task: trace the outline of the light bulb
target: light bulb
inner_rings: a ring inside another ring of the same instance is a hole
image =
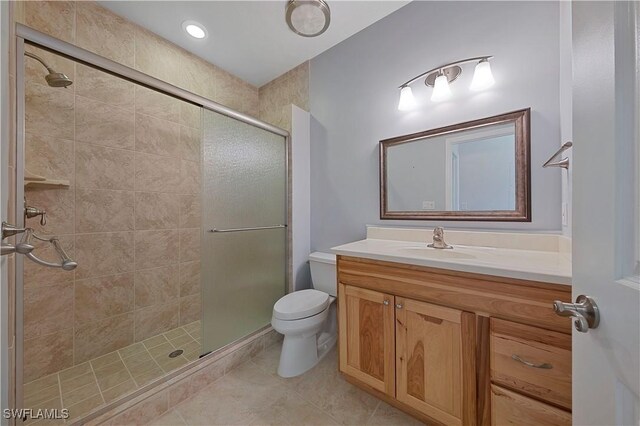
[[[416,106],[416,102],[414,97],[412,93],[412,88],[405,86],[401,88],[400,94],[400,98],[398,106],[398,110],[402,111],[406,111],[411,109]]]
[[[200,24],[194,21],[184,21],[182,25],[183,29],[192,37],[199,39],[203,39],[207,37],[207,32],[205,28]]]
[[[492,74],[490,63],[487,59],[483,59],[476,65],[472,81],[470,86],[470,90],[474,91],[478,91],[486,89],[492,86],[495,82],[494,78]]]
[[[432,94],[431,99],[433,102],[437,102],[442,101],[447,99],[451,96],[451,92],[449,86],[448,80],[446,75],[440,74],[435,80],[434,84],[434,88]]]

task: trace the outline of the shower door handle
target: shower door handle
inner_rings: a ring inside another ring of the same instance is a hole
[[[281,224],[277,225],[267,226],[256,227],[236,228],[220,229],[214,228],[209,230],[208,232],[217,233],[239,232],[248,231],[263,230],[272,229],[285,228],[288,226],[285,224]]]

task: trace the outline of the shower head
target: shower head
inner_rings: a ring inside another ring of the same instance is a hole
[[[66,87],[72,84],[73,82],[70,78],[63,73],[56,72],[44,62],[41,58],[36,55],[29,52],[25,52],[25,56],[31,57],[39,62],[47,69],[48,73],[45,77],[47,84],[51,87]]]
[[[45,79],[50,87],[66,87],[74,83],[63,73],[53,72],[49,71],[51,72],[45,76]]]

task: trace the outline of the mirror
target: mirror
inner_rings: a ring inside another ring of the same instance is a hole
[[[531,221],[530,202],[530,108],[518,111],[380,141],[380,173],[381,219],[499,221]]]

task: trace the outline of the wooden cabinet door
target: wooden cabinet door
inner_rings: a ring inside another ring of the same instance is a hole
[[[394,296],[366,289],[340,284],[339,289],[339,322],[340,370],[344,373],[357,379],[374,388],[391,396],[395,395],[395,370],[394,363],[395,359],[394,312]]]
[[[475,315],[458,310],[402,298],[396,296],[396,351],[397,399],[439,422],[449,425],[472,425],[476,423],[475,410]]]

